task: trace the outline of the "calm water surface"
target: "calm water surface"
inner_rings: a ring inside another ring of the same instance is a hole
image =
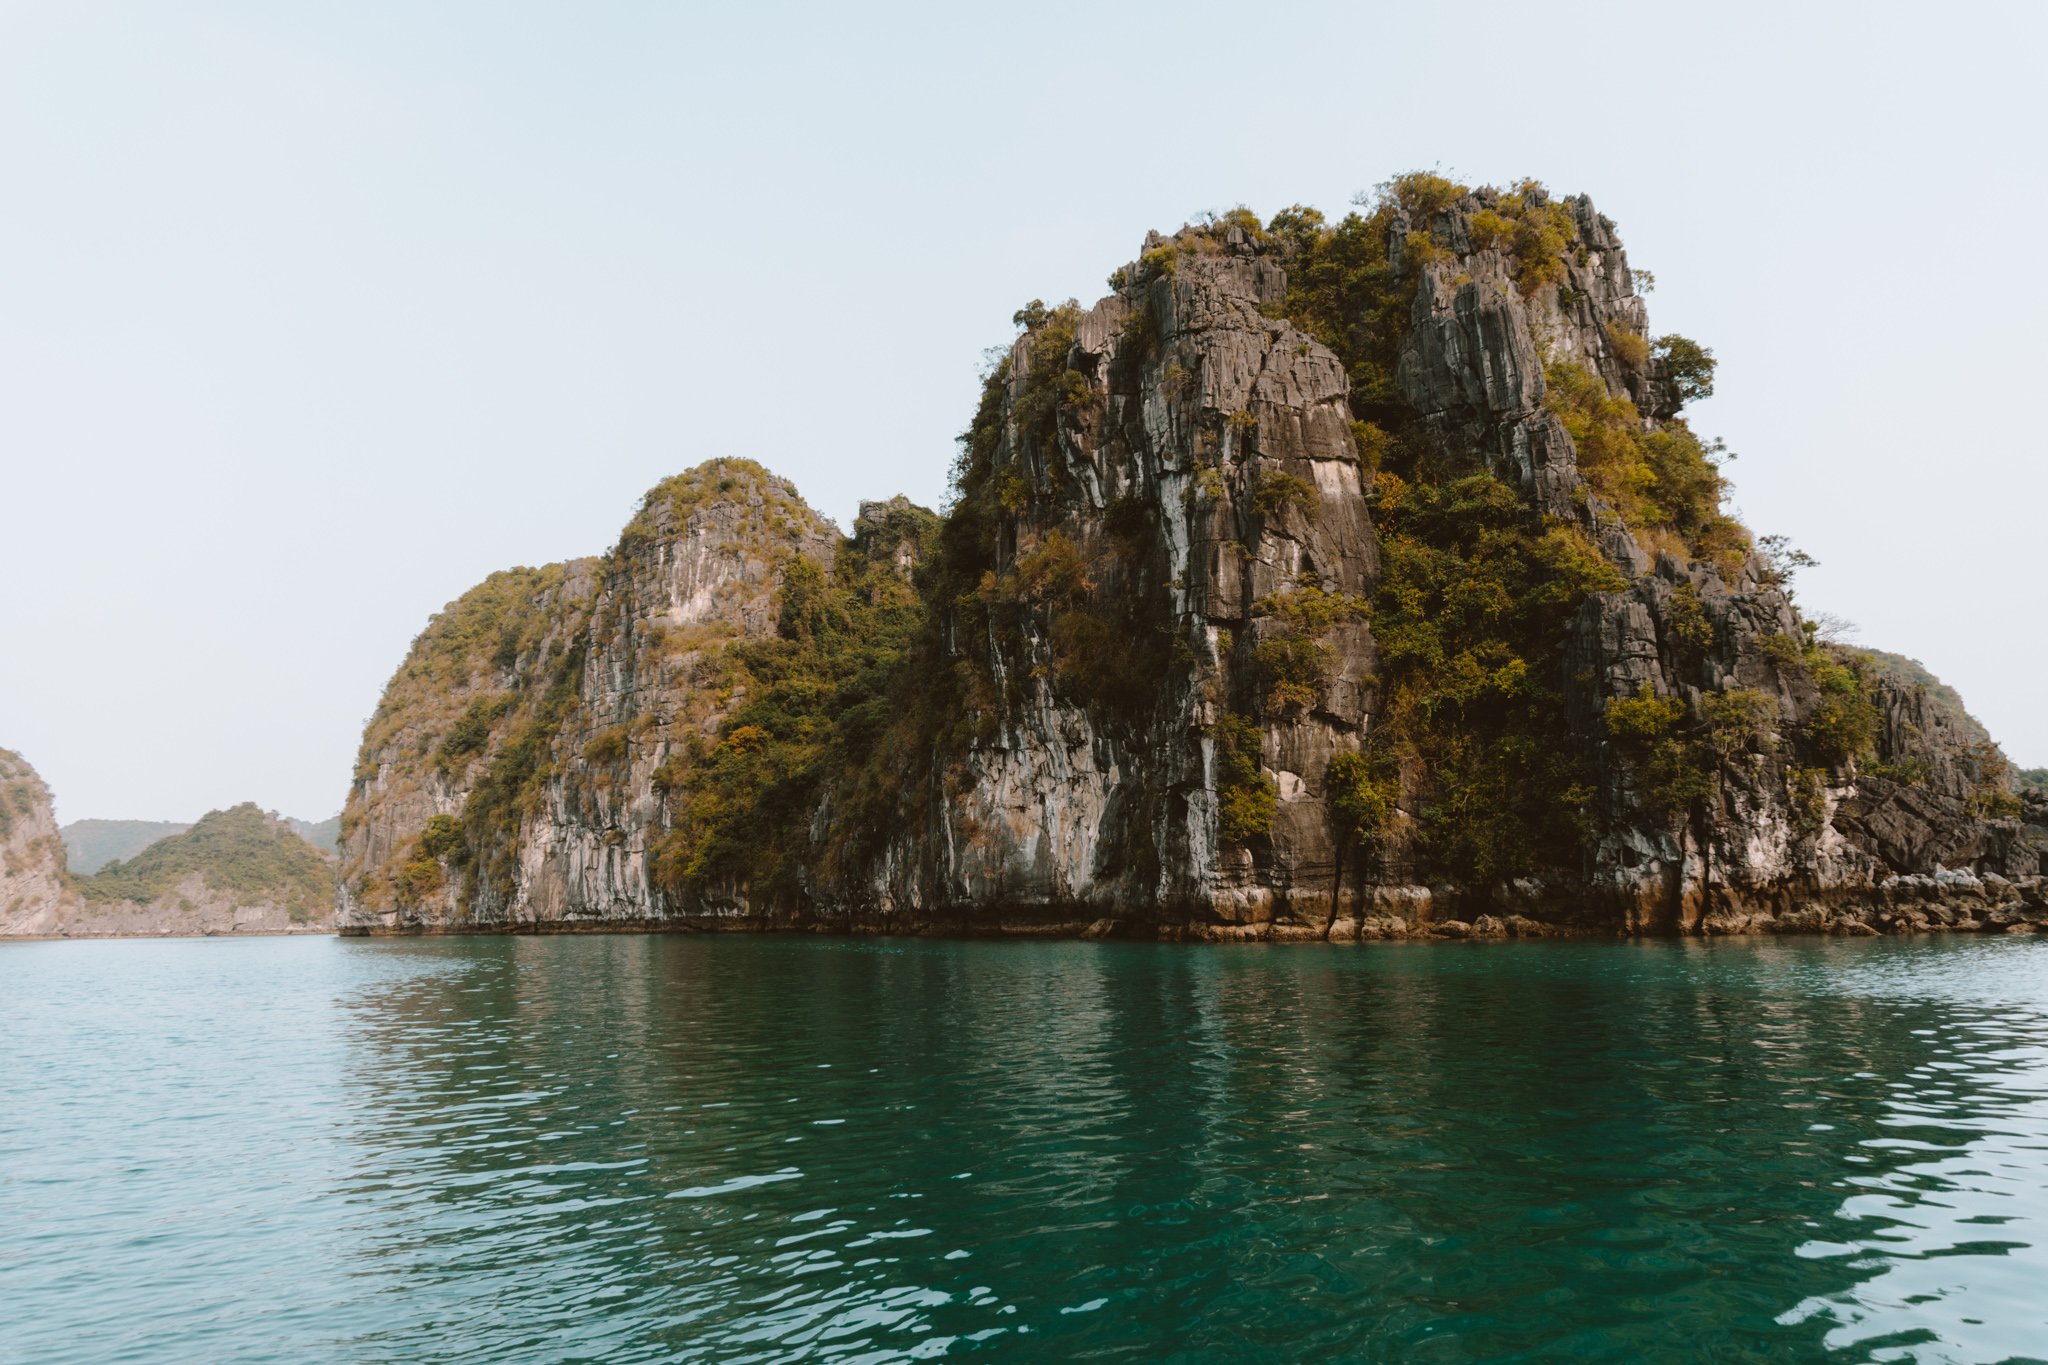
[[[2048,1360],[2048,940],[1238,947],[584,936],[538,940],[85,942],[0,946],[0,1361],[44,1362],[1173,1360],[1912,1360]]]

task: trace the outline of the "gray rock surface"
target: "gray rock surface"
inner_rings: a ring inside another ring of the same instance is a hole
[[[53,932],[68,910],[76,910],[77,900],[65,874],[64,847],[58,832],[50,792],[34,769],[17,753],[0,749],[0,936],[38,935]]]
[[[780,579],[792,555],[827,565],[839,534],[779,479],[747,461],[714,461],[657,487],[612,553],[500,585],[488,635],[463,648],[448,640],[471,632],[490,583],[447,609],[423,634],[372,723],[343,822],[340,924],[350,930],[505,929],[563,923],[623,927],[680,918],[651,877],[650,859],[670,814],[655,774],[691,735],[712,739],[731,701],[719,691],[718,656],[730,642],[773,632]],[[421,860],[416,841],[432,819],[462,817],[476,789],[504,769],[523,736],[532,736],[531,781],[478,850],[486,874],[471,879],[442,864],[412,886],[394,885],[393,873]],[[466,709],[494,699],[511,702],[480,745],[451,761],[444,741]],[[558,691],[558,715],[549,721],[550,689]]]
[[[1352,441],[1343,368],[1324,345],[1271,313],[1285,294],[1285,272],[1239,233],[1210,252],[1182,251],[1174,270],[1128,286],[1081,316],[1069,366],[1090,377],[1090,400],[1068,406],[1054,450],[1032,448],[1010,421],[994,454],[995,477],[1015,476],[1040,494],[997,527],[995,572],[1003,575],[1056,535],[1080,547],[1101,592],[1147,604],[1146,626],[1166,639],[1156,696],[1142,714],[1127,717],[1064,696],[1051,677],[1055,650],[1046,619],[1023,622],[1021,650],[965,641],[1016,694],[995,736],[951,757],[952,784],[928,798],[867,879],[838,888],[850,908],[879,919],[972,918],[977,906],[1019,906],[1064,919],[1184,919],[1235,926],[1287,916],[1322,925],[1336,858],[1319,778],[1332,753],[1356,747],[1364,726],[1373,647],[1363,620],[1340,624],[1328,638],[1339,663],[1314,701],[1264,732],[1262,760],[1279,793],[1266,866],[1217,841],[1215,738],[1226,654],[1247,660],[1273,624],[1265,605],[1310,585],[1331,594],[1367,594],[1378,573],[1377,546]],[[1315,490],[1314,504],[1261,509],[1254,502],[1262,479],[1289,477]],[[1112,551],[1111,506],[1151,529],[1135,551]],[[1026,335],[1011,350],[1011,404],[1031,381],[1032,338]]]

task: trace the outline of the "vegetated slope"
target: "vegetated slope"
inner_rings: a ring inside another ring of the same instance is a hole
[[[209,812],[187,831],[153,843],[129,860],[116,862],[95,875],[76,879],[81,894],[89,905],[108,907],[123,903],[143,907],[168,900],[182,910],[197,911],[202,903],[225,901],[244,910],[266,908],[279,911],[294,925],[309,926],[328,915],[333,897],[333,865],[282,820],[246,803],[226,810]]]
[[[1262,222],[1243,210],[1147,243],[1094,307],[1028,305],[961,444],[948,513],[871,503],[843,539],[758,465],[719,460],[662,485],[606,558],[496,576],[428,625],[372,720],[343,822],[343,926],[360,931],[677,923],[1341,937],[1426,932],[1691,932],[2029,923],[2041,914],[2042,833],[2002,756],[1939,683],[1907,660],[1826,644],[1789,596],[1802,557],[1777,538],[1757,542],[1724,511],[1719,447],[1689,429],[1683,405],[1713,390],[1712,354],[1683,337],[1655,335],[1612,222],[1533,183],[1502,193],[1413,174],[1340,223],[1296,207]]]
[[[76,875],[91,875],[110,863],[132,857],[157,840],[189,830],[190,823],[161,821],[82,819],[60,826],[69,869]]]
[[[157,841],[193,828],[190,823],[163,821],[80,819],[59,827],[65,845],[69,869],[74,875],[90,876],[113,862],[129,859]],[[337,814],[317,823],[283,816],[290,829],[315,848],[332,855],[338,851],[340,818]]]

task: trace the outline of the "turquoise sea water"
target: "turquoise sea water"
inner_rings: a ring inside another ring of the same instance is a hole
[[[2048,940],[1240,946],[636,937],[390,941],[283,940],[49,943],[0,946],[0,1361],[878,1361],[964,1357],[1028,1361],[2048,1360]]]

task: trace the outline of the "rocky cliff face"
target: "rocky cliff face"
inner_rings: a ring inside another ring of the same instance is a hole
[[[722,666],[731,643],[774,633],[781,580],[795,560],[828,563],[839,534],[778,479],[748,461],[715,461],[656,487],[612,551],[603,558],[497,575],[437,616],[417,642],[370,724],[342,828],[343,924],[381,928],[506,927],[537,923],[642,923],[674,917],[651,874],[652,853],[670,822],[659,773],[672,754],[715,738],[733,697]]]
[[[1712,382],[1711,356],[1682,338],[1655,338],[1614,227],[1585,200],[1464,188],[1417,175],[1339,225],[1293,209],[1263,225],[1243,212],[1147,243],[1094,308],[1030,306],[964,440],[944,521],[901,503],[871,505],[845,541],[779,481],[745,462],[714,462],[661,487],[606,559],[494,578],[428,626],[372,723],[344,824],[343,927],[352,929],[797,924],[1271,936],[1877,928],[1953,921],[2030,923],[2041,911],[2042,839],[1994,746],[1928,679],[1816,638],[1786,591],[1796,556],[1752,540],[1723,513],[1716,453],[1679,415]]]
[[[954,649],[987,694],[985,734],[950,754],[864,882],[838,888],[847,903],[911,918],[971,906],[1107,917],[1130,913],[1257,922],[1294,909],[1319,923],[1338,854],[1319,779],[1333,753],[1354,749],[1367,720],[1374,650],[1363,607],[1378,575],[1377,545],[1337,357],[1280,313],[1287,287],[1283,266],[1226,234],[1215,249],[1148,272],[1085,313],[1071,308],[1029,317],[970,437],[962,517],[986,517],[963,567],[981,572],[975,605],[948,618]],[[1321,677],[1256,727],[1229,727],[1232,689],[1244,690],[1259,658],[1294,643],[1328,659]],[[1231,764],[1264,769],[1278,799],[1255,815],[1262,856],[1230,836]],[[1320,618],[1315,642],[1298,641],[1305,612]]]
[[[51,932],[67,908],[75,908],[75,897],[65,875],[63,843],[59,837],[49,790],[32,767],[17,753],[0,749],[0,936],[45,934]]]

